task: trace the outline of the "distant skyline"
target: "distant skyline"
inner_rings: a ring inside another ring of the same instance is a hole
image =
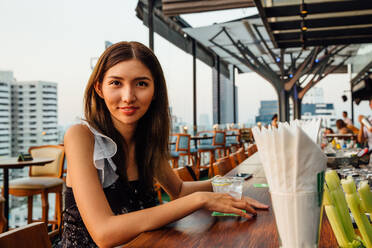
[[[99,56],[104,50],[104,44],[106,40],[114,43],[123,40],[133,40],[148,44],[148,30],[135,15],[136,1],[110,0],[112,1],[86,0],[77,1],[69,0],[61,1],[39,0],[1,0],[0,5],[2,12],[0,16],[0,28],[2,36],[0,40],[0,70],[12,70],[18,81],[40,80],[58,82],[59,123],[64,126],[74,122],[76,118],[82,116],[82,109],[84,89],[91,72],[90,65],[90,59]],[[192,56],[185,53],[159,36],[155,34],[155,53],[162,65],[168,86],[168,92],[173,113],[187,122],[192,122]],[[276,93],[270,84],[254,73],[236,75],[236,83],[238,87],[239,113],[239,122],[246,122],[253,119],[257,114],[260,100],[272,100],[277,99]],[[343,110],[350,112],[350,100],[345,103],[340,100],[344,90],[349,90],[349,78],[347,74],[329,76],[318,84],[324,89],[325,101],[335,103],[336,113],[340,118]],[[206,113],[212,121],[212,69],[198,60],[197,66],[198,116]],[[214,21],[221,20],[236,19],[224,12],[208,13],[208,18],[200,14],[188,15],[184,17],[192,24],[209,25],[205,20]],[[368,104],[364,102],[354,108],[356,113],[370,114]],[[233,12],[236,17],[254,13],[255,9],[244,9]],[[350,92],[345,92],[349,99]]]

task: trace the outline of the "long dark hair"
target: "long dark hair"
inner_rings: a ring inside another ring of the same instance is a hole
[[[86,121],[93,127],[114,140],[118,148],[113,160],[117,167],[117,172],[119,176],[124,182],[128,182],[125,165],[127,157],[127,146],[124,139],[113,124],[110,113],[103,99],[97,93],[94,88],[96,83],[102,84],[105,73],[112,67],[121,62],[133,59],[137,59],[143,63],[150,71],[154,80],[154,98],[147,111],[138,122],[134,135],[135,147],[135,157],[138,168],[139,180],[148,188],[152,188],[154,174],[162,163],[168,159],[168,141],[170,125],[169,108],[166,84],[161,65],[152,51],[141,43],[135,42],[120,42],[108,47],[98,60],[86,87],[84,100],[85,114]]]

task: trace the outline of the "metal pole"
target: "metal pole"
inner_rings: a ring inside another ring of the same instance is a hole
[[[279,121],[283,122],[288,121],[289,121],[289,95],[287,91],[286,92],[284,88],[278,92],[279,100]]]
[[[3,191],[5,200],[4,213],[5,217],[7,221],[5,225],[5,230],[3,231],[7,231],[8,230],[9,222],[9,180],[9,172],[8,168],[4,168],[3,171],[3,184],[4,186]]]
[[[220,124],[221,124],[220,101],[220,58],[221,57],[217,56],[217,123]]]
[[[153,0],[148,0],[148,19],[149,37],[149,45],[150,49],[154,51],[154,37],[153,20]]]
[[[198,134],[197,133],[197,97],[196,72],[196,42],[193,38],[192,41],[192,45],[193,63],[193,125],[194,135]]]
[[[235,84],[235,65],[233,65],[232,75],[233,87],[233,120],[235,124],[237,122],[236,117],[236,99]]]

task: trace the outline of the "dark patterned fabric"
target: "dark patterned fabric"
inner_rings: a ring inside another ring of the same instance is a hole
[[[110,206],[114,214],[117,215],[152,207],[157,205],[158,203],[154,189],[149,190],[142,187],[142,184],[138,181],[133,181],[129,182],[129,186],[125,184],[118,179],[115,183],[108,187],[103,189]],[[87,230],[84,224],[74,199],[72,188],[68,187],[64,194],[65,202],[65,210],[63,213],[63,230],[62,239],[59,243],[58,247],[68,248],[83,247],[97,247]]]

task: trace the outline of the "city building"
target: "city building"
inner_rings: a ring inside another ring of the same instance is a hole
[[[308,120],[316,118],[318,119],[322,119],[323,125],[327,127],[335,128],[336,116],[335,108],[333,103],[324,103],[324,98],[323,89],[315,87],[311,89],[303,100],[301,107],[301,120]],[[277,100],[270,100],[268,101],[260,101],[259,115],[256,118],[256,122],[260,122],[264,125],[270,124],[272,116],[276,113],[278,113],[278,104]]]
[[[220,98],[220,123],[225,124],[234,123],[234,96],[233,92],[235,91],[235,101],[236,111],[235,109],[236,117],[236,122],[238,122],[238,101],[237,86],[234,87],[232,79],[227,77],[221,73],[220,76],[220,93],[221,91]],[[218,75],[217,70],[213,67],[212,73],[212,77],[213,83],[212,87],[213,105],[213,124],[218,124],[218,115],[217,108],[218,104],[217,77]],[[232,66],[230,69],[230,77],[232,77],[233,73]]]
[[[335,126],[336,120],[336,115],[333,103],[303,103],[301,109],[301,115],[302,113],[301,119],[304,120],[308,120],[316,118],[318,119],[322,119],[323,126],[332,128],[335,130],[336,124]]]
[[[21,152],[23,153],[27,153],[29,147],[47,144],[58,144],[58,130],[57,91],[57,84],[55,83],[42,81],[28,81],[26,82],[14,82],[11,87],[12,95],[12,155],[15,156]]]
[[[259,122],[260,122],[264,125],[270,124],[272,119],[273,115],[278,113],[278,101],[276,100],[262,100],[264,101],[260,101],[259,113],[257,117],[256,115],[256,123]]]
[[[14,81],[13,72],[9,71],[0,71],[0,157],[5,157],[11,155],[11,86]]]

